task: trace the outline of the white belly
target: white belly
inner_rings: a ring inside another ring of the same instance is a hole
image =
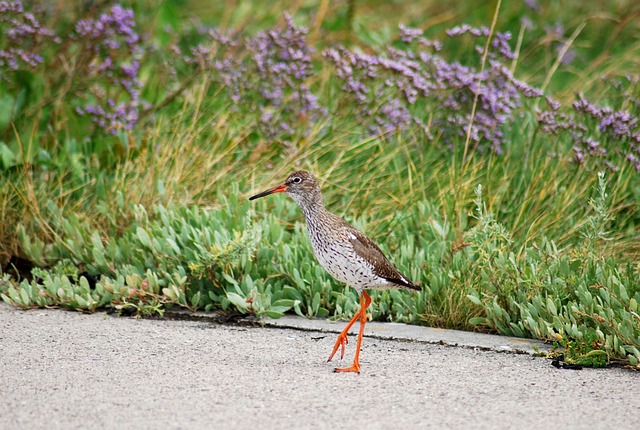
[[[311,241],[315,256],[322,267],[332,276],[336,279],[350,286],[359,290],[366,288],[379,288],[384,287],[389,283],[384,279],[374,274],[373,267],[355,253],[352,246],[348,243],[339,243],[327,244],[312,239]]]

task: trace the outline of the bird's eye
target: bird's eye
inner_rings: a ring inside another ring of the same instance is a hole
[[[303,181],[302,180],[302,179],[298,177],[294,177],[292,181],[297,184]]]

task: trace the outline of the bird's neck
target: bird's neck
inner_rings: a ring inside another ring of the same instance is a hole
[[[308,224],[314,224],[318,219],[322,219],[327,212],[327,211],[322,202],[322,200],[318,200],[311,202],[306,202],[306,204],[300,204],[301,211],[302,211]]]

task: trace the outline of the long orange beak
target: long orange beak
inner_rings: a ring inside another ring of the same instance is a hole
[[[275,193],[286,192],[287,188],[287,185],[283,184],[273,188],[260,193],[249,198],[249,200],[253,200]]]

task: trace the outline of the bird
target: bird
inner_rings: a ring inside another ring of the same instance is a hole
[[[340,359],[344,358],[345,348],[348,341],[348,332],[358,319],[360,324],[353,364],[349,367],[335,368],[335,372],[351,372],[360,373],[360,351],[367,318],[366,311],[371,303],[371,298],[366,290],[377,290],[395,288],[413,290],[422,290],[397,270],[373,241],[340,217],[330,212],[325,208],[320,187],[314,175],[308,171],[299,170],[290,174],[283,183],[253,196],[248,199],[253,200],[277,193],[284,193],[291,197],[299,206],[305,218],[310,242],[317,261],[331,276],[353,288],[358,292],[361,307],[338,336],[328,361],[332,360],[337,351],[341,350]]]

